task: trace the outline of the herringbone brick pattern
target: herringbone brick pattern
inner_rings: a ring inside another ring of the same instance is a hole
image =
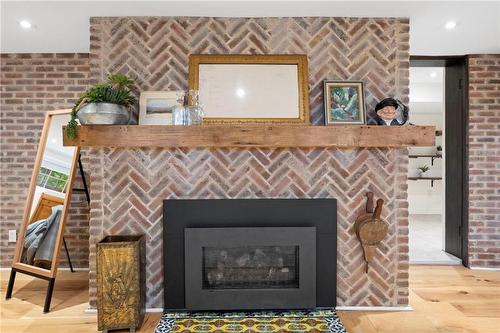
[[[255,149],[246,150],[228,149],[215,150],[110,149],[100,150],[96,149],[91,152],[94,166],[92,170],[91,239],[92,244],[106,234],[119,234],[142,233],[147,235],[147,273],[148,307],[161,307],[163,270],[162,251],[162,200],[170,198],[337,198],[338,205],[338,303],[346,305],[395,305],[406,301],[406,291],[404,281],[399,274],[406,272],[397,262],[407,261],[404,249],[407,239],[399,238],[407,233],[406,177],[405,150],[275,149],[271,150]],[[365,191],[372,191],[387,203],[383,213],[390,226],[390,236],[383,242],[369,274],[365,276],[361,249],[352,228],[354,219],[365,207]],[[94,262],[91,258],[91,269]]]
[[[311,122],[317,125],[324,122],[323,95],[323,79],[362,80],[365,84],[367,110],[373,110],[376,102],[388,96],[396,96],[408,103],[409,35],[409,23],[407,19],[320,18],[199,18],[192,17],[178,18],[165,18],[159,17],[137,18],[126,17],[122,18],[91,18],[91,77],[95,80],[102,80],[107,73],[123,72],[129,75],[137,81],[140,90],[178,90],[187,88],[188,55],[197,53],[206,54],[307,54],[309,58],[309,74]],[[369,122],[373,114],[369,111]]]
[[[147,234],[147,306],[162,307],[162,201],[166,198],[310,198],[333,197],[338,199],[338,305],[407,305],[408,253],[406,188],[407,156],[406,150],[357,149],[353,150],[322,149],[219,149],[215,150],[199,149],[90,149],[88,156],[91,167],[90,278],[90,304],[95,307],[95,243],[105,234],[142,233]],[[101,81],[107,73],[123,72],[137,80],[140,90],[170,90],[187,88],[188,55],[193,53],[218,54],[264,54],[305,53],[309,56],[311,121],[319,125],[323,120],[322,79],[352,79],[365,81],[367,108],[371,110],[378,99],[394,94],[407,102],[409,57],[408,50],[408,19],[283,18],[152,18],[91,18],[91,79]],[[383,214],[390,226],[389,235],[380,247],[372,269],[365,275],[361,249],[352,228],[355,218],[364,208],[364,194],[368,189],[388,202]]]

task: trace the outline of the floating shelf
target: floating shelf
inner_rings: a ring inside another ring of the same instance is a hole
[[[442,177],[408,177],[408,180],[414,180],[412,181],[423,180],[430,180],[431,182],[431,187],[433,187],[434,181],[438,180],[442,180]]]
[[[440,180],[443,178],[441,177],[408,177],[409,180]]]
[[[201,147],[210,148],[233,147],[249,148],[254,147],[303,147],[307,148],[322,147],[337,147],[342,148],[359,147],[372,148],[379,147],[394,148],[423,146],[433,146],[435,142],[435,126],[369,126],[349,125],[327,126],[291,125],[252,125],[230,124],[222,125],[183,126],[143,125],[91,125],[79,126],[77,130],[77,139],[71,140],[64,135],[63,140],[64,146],[99,147],[151,147],[174,148],[181,147],[190,148]]]
[[[413,155],[409,155],[409,158],[416,158],[425,157],[442,158],[442,155],[432,154],[417,154]]]
[[[442,158],[442,155],[434,154],[421,154],[423,155],[417,154],[413,154],[415,155],[409,155],[409,158],[431,158],[431,165],[434,165],[434,159]]]

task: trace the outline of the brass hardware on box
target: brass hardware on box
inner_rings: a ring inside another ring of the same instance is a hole
[[[367,196],[366,212],[358,217],[355,222],[354,229],[359,240],[362,246],[366,263],[366,273],[368,273],[368,267],[374,256],[378,244],[386,237],[388,230],[388,226],[386,222],[380,218],[381,213],[384,201],[378,198],[375,210],[373,208],[373,193],[368,191]]]

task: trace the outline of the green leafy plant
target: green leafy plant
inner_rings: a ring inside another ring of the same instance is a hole
[[[430,167],[427,165],[422,165],[424,166],[419,166],[417,169],[421,171],[423,173],[428,172],[426,171],[430,170]]]
[[[106,82],[97,84],[92,87],[82,94],[73,107],[71,113],[71,118],[66,128],[66,134],[68,138],[75,139],[77,126],[76,117],[79,110],[84,106],[91,103],[111,103],[128,107],[136,103],[136,99],[133,95],[132,92],[135,82],[123,74],[115,74],[109,76]]]

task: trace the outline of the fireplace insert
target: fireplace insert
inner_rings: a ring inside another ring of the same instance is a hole
[[[185,300],[186,308],[192,310],[264,309],[295,309],[314,308],[316,304],[316,228],[312,227],[231,227],[227,228],[185,228]]]
[[[274,309],[303,309],[321,307],[334,307],[336,300],[336,199],[213,199],[207,200],[165,200],[163,216],[164,254],[164,304],[166,310],[243,310]]]

